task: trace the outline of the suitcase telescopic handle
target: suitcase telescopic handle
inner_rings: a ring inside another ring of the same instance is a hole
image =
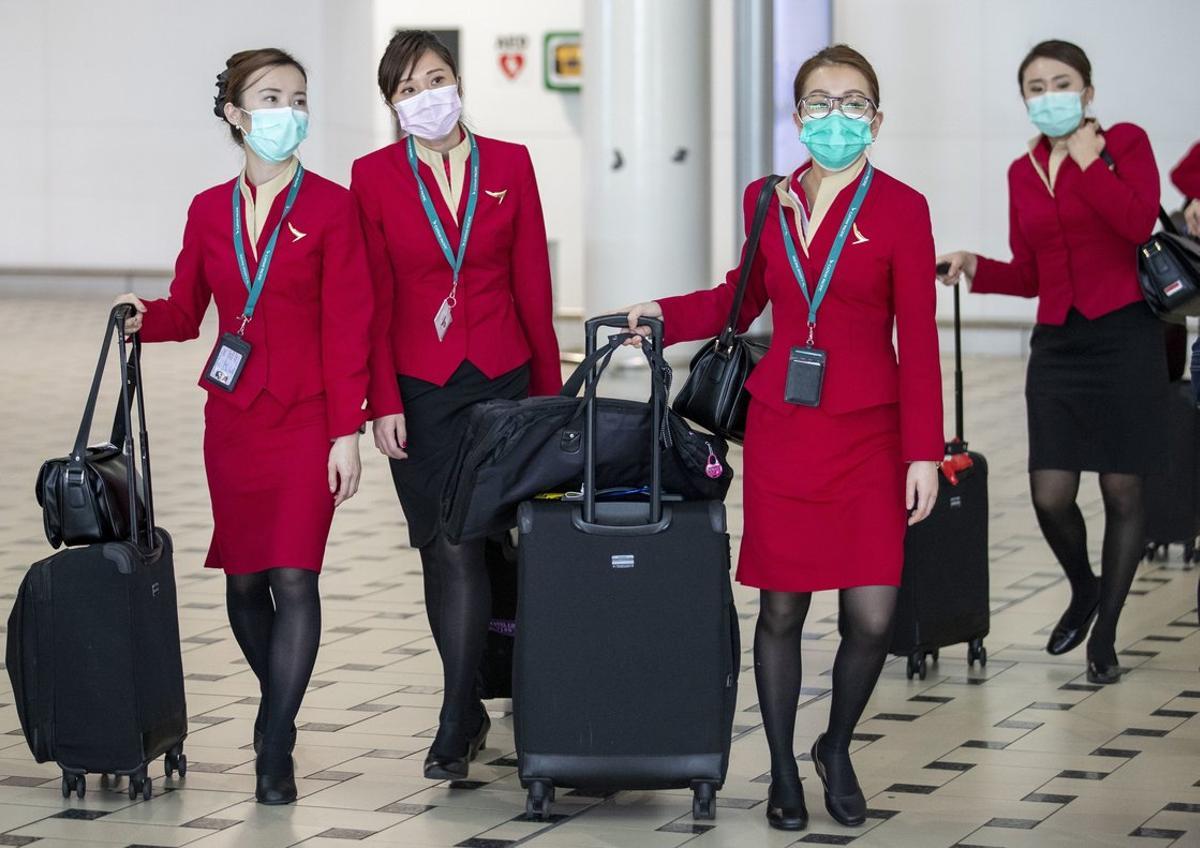
[[[141,367],[141,339],[136,333],[132,339],[132,355],[129,351],[124,322],[134,314],[132,305],[122,304],[114,308],[111,314],[111,326],[118,336],[118,351],[122,377],[119,415],[123,424],[124,436],[122,449],[126,456],[127,484],[129,495],[130,541],[139,548],[144,540],[145,550],[154,550],[154,519],[149,457],[148,436],[146,425]],[[138,437],[138,453],[142,474],[142,491],[145,515],[139,516],[137,493],[137,464],[133,448],[132,405],[136,398],[139,428]],[[144,527],[145,539],[139,539],[139,530]]]
[[[660,435],[666,400],[666,388],[663,381],[662,354],[663,323],[659,319],[642,317],[638,324],[651,330],[650,336],[643,339],[642,346],[650,362],[651,382],[651,475],[649,524],[658,524],[662,517],[661,463],[661,444]],[[597,369],[593,367],[586,375],[587,394],[584,430],[584,451],[585,455],[584,476],[583,521],[594,525],[596,516],[596,436],[597,416],[595,384],[598,379]],[[618,313],[593,317],[585,322],[585,352],[589,357],[596,352],[596,334],[603,328],[629,329],[627,313]]]
[[[953,286],[955,371],[955,404],[956,442],[959,449],[965,450],[964,429],[963,372],[962,364],[961,323],[961,304],[960,285]],[[939,275],[947,274],[951,266],[951,262],[941,262],[936,265],[935,273]]]

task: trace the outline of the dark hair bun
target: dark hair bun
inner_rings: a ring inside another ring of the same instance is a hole
[[[286,66],[295,67],[306,80],[307,75],[302,65],[286,51],[276,48],[264,48],[237,52],[227,60],[225,68],[216,78],[217,93],[214,97],[213,113],[224,122],[226,121],[224,110],[226,105],[230,103],[240,108],[245,88],[261,73],[273,67]],[[228,129],[233,140],[240,144],[242,140],[237,126],[229,125]]]
[[[217,89],[217,93],[214,97],[214,114],[219,118],[224,118],[224,107],[228,100],[228,81],[229,69],[227,65],[226,69],[217,75],[215,84]]]

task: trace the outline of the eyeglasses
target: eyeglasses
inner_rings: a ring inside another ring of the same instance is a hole
[[[838,97],[821,94],[812,94],[800,100],[797,104],[797,110],[801,117],[820,119],[828,116],[835,109],[848,118],[855,120],[872,120],[877,111],[876,105],[866,96],[859,94],[850,94],[842,97]]]

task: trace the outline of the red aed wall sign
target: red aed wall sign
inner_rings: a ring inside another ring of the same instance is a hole
[[[525,64],[525,56],[528,46],[528,38],[524,35],[506,35],[497,37],[496,45],[500,70],[510,80],[515,80],[522,70]]]

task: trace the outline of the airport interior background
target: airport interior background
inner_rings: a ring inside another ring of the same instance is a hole
[[[788,173],[806,158],[791,121],[791,79],[802,60],[828,43],[848,42],[876,65],[885,120],[871,161],[928,198],[938,251],[962,248],[1008,258],[1007,168],[1034,135],[1016,83],[1019,60],[1040,39],[1063,38],[1084,46],[1094,65],[1094,114],[1102,125],[1131,120],[1149,133],[1168,211],[1184,203],[1167,174],[1200,137],[1200,87],[1195,86],[1200,3],[1187,0],[647,0],[0,0],[0,76],[8,85],[0,126],[0,441],[9,453],[0,473],[0,597],[10,604],[29,565],[50,555],[33,489],[41,461],[65,454],[74,438],[112,297],[127,290],[152,298],[166,292],[191,197],[236,175],[242,155],[212,111],[213,78],[236,49],[284,47],[308,66],[312,133],[299,152],[305,166],[345,185],[353,160],[397,139],[395,117],[377,93],[375,70],[384,45],[398,28],[435,29],[459,57],[466,122],[477,132],[528,146],[545,210],[564,375],[580,360],[583,316],[715,284],[736,261],[743,237],[740,197],[745,184],[769,171]],[[195,386],[209,343],[148,346],[143,361],[158,523],[173,534],[189,730],[189,774],[165,777],[156,763],[151,800],[129,799],[124,780],[90,779],[85,797],[62,797],[59,767],[31,758],[7,676],[0,680],[0,845],[71,846],[463,846],[467,848],[657,848],[813,844],[896,846],[1200,845],[1200,631],[1196,572],[1178,543],[1141,564],[1117,633],[1123,682],[1103,687],[1085,681],[1083,650],[1053,658],[1043,648],[1070,590],[1038,527],[1028,494],[1024,375],[1036,304],[1025,299],[963,295],[966,437],[990,462],[990,620],[986,665],[968,661],[966,645],[947,647],[915,677],[903,656],[890,657],[854,740],[853,755],[870,810],[862,827],[844,828],[827,815],[808,754],[799,757],[812,817],[806,832],[770,831],[763,813],[770,776],[751,656],[758,592],[735,585],[744,654],[728,777],[712,820],[693,821],[690,790],[559,793],[548,822],[529,816],[517,772],[510,700],[488,702],[495,730],[466,782],[426,782],[420,767],[437,727],[442,677],[424,612],[420,559],[410,547],[385,460],[364,437],[362,490],[335,518],[322,579],[324,627],[316,669],[298,720],[296,805],[268,808],[254,803],[254,753],[248,742],[259,690],[227,626],[222,576],[202,567],[212,525],[201,453],[204,393]],[[804,683],[797,723],[797,751],[807,751],[829,712],[830,672],[838,640],[836,595],[818,593],[804,632]],[[952,293],[938,286],[948,433],[953,431]],[[1080,501],[1098,562],[1104,510],[1094,476],[1085,475]],[[605,384],[611,394],[641,397],[647,377],[631,353]],[[726,503],[735,553],[741,532],[742,485],[736,480]],[[680,385],[692,347],[672,352]],[[100,404],[107,411],[117,380],[108,380]],[[201,338],[217,335],[211,313]]]

